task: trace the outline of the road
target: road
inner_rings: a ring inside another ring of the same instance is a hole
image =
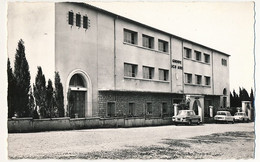
[[[186,139],[197,136],[209,135],[214,133],[235,132],[250,132],[254,131],[254,123],[237,123],[235,124],[208,124],[187,126],[183,125],[176,126],[174,125],[151,127],[126,128],[106,129],[89,129],[81,130],[59,131],[32,133],[20,133],[8,134],[8,156],[11,158],[26,158],[39,155],[39,156],[50,155],[50,153],[57,154],[82,153],[82,154],[95,151],[111,151],[117,149],[122,149],[129,148],[129,146],[134,146],[136,147],[143,146],[162,145],[161,141],[164,139]]]

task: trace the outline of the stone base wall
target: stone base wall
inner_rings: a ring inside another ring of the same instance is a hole
[[[69,130],[79,129],[102,128],[108,128],[129,127],[134,127],[153,126],[166,125],[173,124],[171,117],[163,118],[140,118],[136,117],[130,118],[79,118],[73,119],[66,117],[64,118],[41,119],[18,118],[14,119],[8,119],[8,132],[11,133],[16,133],[35,132],[46,131]]]
[[[116,117],[122,117],[129,116],[128,111],[129,107],[129,103],[134,103],[135,105],[135,110],[134,117],[158,117],[169,116],[169,117],[173,115],[173,106],[172,99],[177,97],[182,98],[179,96],[177,96],[173,94],[151,93],[139,92],[126,92],[104,91],[99,91],[98,100],[99,112],[99,116],[102,117],[107,117],[107,111],[108,103],[110,102],[115,103],[115,113]],[[147,114],[147,103],[151,103],[152,105],[152,114]],[[167,111],[165,112],[162,111],[162,103],[166,103],[167,105]]]

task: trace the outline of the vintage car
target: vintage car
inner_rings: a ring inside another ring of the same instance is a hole
[[[230,122],[234,123],[234,118],[229,111],[217,111],[217,113],[214,117],[214,119],[216,123],[221,122],[225,122],[226,123]]]
[[[172,121],[176,124],[174,125],[177,125],[181,123],[192,125],[190,124],[195,123],[199,125],[200,123],[200,116],[196,115],[194,111],[192,110],[179,110],[178,115],[172,117]]]
[[[249,122],[249,117],[247,116],[245,112],[236,112],[234,116],[234,120],[236,121],[243,122]]]

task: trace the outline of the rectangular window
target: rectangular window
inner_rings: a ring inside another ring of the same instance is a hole
[[[69,25],[73,25],[73,19],[74,13],[71,11],[69,11],[68,16],[68,21]]]
[[[154,47],[154,38],[146,35],[143,35],[143,47],[149,48],[153,49]]]
[[[162,110],[163,114],[166,114],[167,112],[168,106],[167,108],[167,104],[168,103],[164,102],[162,104]]]
[[[158,50],[164,52],[168,52],[168,42],[162,40],[158,40]]]
[[[83,28],[88,29],[88,17],[87,16],[83,16]]]
[[[205,77],[205,85],[210,85],[210,77],[206,76]]]
[[[187,83],[191,84],[192,82],[192,74],[186,73],[185,74],[185,83]]]
[[[222,64],[223,66],[227,66],[227,60],[226,59],[222,59]]]
[[[191,49],[184,47],[184,53],[186,58],[191,58]]]
[[[137,75],[137,65],[132,64],[124,63],[124,76],[132,77],[136,77]]]
[[[196,84],[200,85],[202,80],[202,76],[200,75],[195,75],[196,79]]]
[[[196,55],[196,59],[197,61],[201,61],[201,52],[197,51],[195,51]]]
[[[76,14],[76,26],[81,27],[81,15],[80,14]]]
[[[152,103],[147,103],[146,106],[146,110],[147,114],[152,114]]]
[[[137,44],[137,32],[132,31],[125,29],[124,30],[124,42],[126,42],[132,44]]]
[[[159,80],[168,81],[168,78],[169,70],[159,69]]]
[[[135,103],[129,103],[128,115],[130,116],[134,116],[135,114]]]
[[[107,105],[107,116],[110,117],[114,117],[115,115],[115,103],[113,102],[108,102]]]
[[[143,78],[148,79],[153,79],[154,77],[154,68],[153,67],[149,67],[143,66]]]
[[[210,55],[208,54],[204,54],[204,62],[206,63],[210,63]]]

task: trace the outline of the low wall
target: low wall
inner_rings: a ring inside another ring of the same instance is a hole
[[[44,131],[67,130],[79,129],[100,128],[107,128],[128,127],[135,127],[150,126],[167,125],[172,124],[172,121],[170,117],[164,118],[137,118],[139,117],[133,118],[73,118],[65,117],[63,118],[52,118],[42,119],[22,118],[8,119],[8,132],[11,133],[34,132]]]

